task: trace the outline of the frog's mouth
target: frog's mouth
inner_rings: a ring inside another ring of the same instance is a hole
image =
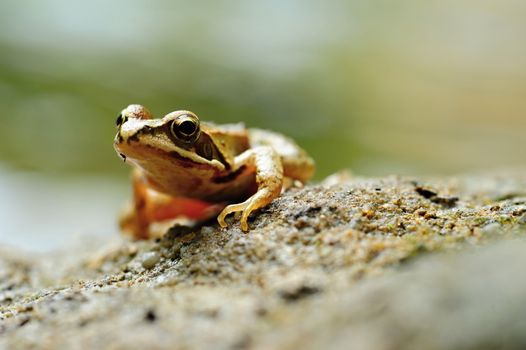
[[[218,169],[219,170],[225,170],[225,165],[217,159],[207,159],[200,156],[194,152],[190,152],[184,149],[179,149],[166,152],[171,159],[175,159],[182,162],[186,162],[197,163],[203,165],[208,165]]]
[[[118,132],[115,137],[113,144],[113,146],[116,152],[121,159],[125,162],[126,162],[127,158],[127,156],[121,151],[120,146],[122,144],[123,140],[121,134],[120,136],[120,132]]]
[[[225,170],[227,166],[217,159],[207,159],[202,157],[194,150],[188,150],[178,147],[171,143],[154,141],[144,139],[142,140],[128,139],[121,142],[115,141],[114,147],[119,156],[125,161],[130,160],[135,164],[141,164],[141,167],[146,167],[149,162],[165,162],[175,163],[179,166],[184,168],[201,167],[209,167],[221,171]]]

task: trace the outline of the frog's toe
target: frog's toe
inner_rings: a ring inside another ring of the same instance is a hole
[[[248,200],[242,203],[229,205],[222,210],[222,212],[218,215],[217,219],[220,226],[224,228],[228,226],[228,225],[225,220],[226,216],[227,216],[232,213],[244,212],[248,205],[249,205],[249,201]],[[248,229],[248,225],[245,219],[245,225],[243,225],[243,217],[241,220],[241,224],[243,231],[247,231]]]
[[[249,230],[248,219],[251,213],[256,210],[268,204],[272,199],[270,195],[268,190],[264,189],[260,190],[255,194],[242,203],[229,205],[222,210],[217,219],[221,227],[227,227],[225,220],[226,216],[232,213],[238,213],[242,214],[240,219],[241,229],[245,232]]]

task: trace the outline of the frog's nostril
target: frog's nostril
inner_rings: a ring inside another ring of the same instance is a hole
[[[117,116],[117,120],[115,122],[115,126],[116,124],[118,128],[120,126],[125,123],[127,122],[125,121],[129,119],[127,118],[126,117],[122,115],[122,113]]]

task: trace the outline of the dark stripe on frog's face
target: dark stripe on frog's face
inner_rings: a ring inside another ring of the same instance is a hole
[[[212,181],[217,184],[231,182],[238,178],[245,170],[247,166],[243,165],[235,171],[232,172],[224,176],[218,177],[213,178]]]
[[[194,149],[196,154],[205,159],[210,160],[214,159],[220,162],[224,165],[226,170],[230,170],[230,165],[225,159],[223,155],[214,143],[211,137],[207,133],[202,132],[200,137],[195,144],[195,148]]]
[[[184,149],[194,153],[198,156],[209,161],[216,160],[220,162],[225,166],[225,170],[229,170],[231,166],[226,160],[218,148],[213,141],[213,139],[205,132],[201,132],[200,137],[193,143],[185,143],[178,139],[171,133],[169,129],[164,131],[168,137],[177,148]],[[177,153],[175,151],[171,153]]]
[[[143,135],[152,135],[156,132],[156,128],[154,128],[148,125],[145,125],[138,130],[132,135],[128,137],[127,142],[133,141],[135,142],[139,141],[139,137]]]

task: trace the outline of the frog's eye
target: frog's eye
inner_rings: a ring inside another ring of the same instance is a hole
[[[186,143],[191,143],[196,142],[200,135],[200,127],[199,120],[195,116],[188,114],[178,116],[172,123],[171,126],[171,132],[173,136],[182,141]]]

